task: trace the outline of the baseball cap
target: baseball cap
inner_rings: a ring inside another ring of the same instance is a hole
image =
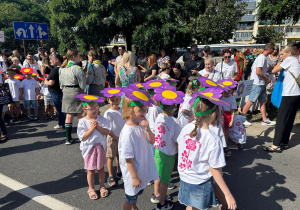
[[[191,53],[198,52],[199,51],[197,47],[194,47],[191,49]]]
[[[208,52],[212,49],[210,47],[206,45],[203,49],[203,51]]]
[[[39,48],[38,46],[37,51],[42,50],[46,50],[44,48],[40,47]]]

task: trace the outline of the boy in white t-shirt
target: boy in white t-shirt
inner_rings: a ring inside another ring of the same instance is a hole
[[[40,93],[37,97],[37,100],[39,100],[41,96],[44,96],[45,115],[45,120],[48,120],[50,115],[50,119],[53,119],[54,111],[54,102],[50,93],[48,90],[48,86],[46,85],[42,82],[42,84],[43,84],[41,88]]]
[[[119,96],[112,96],[107,99],[109,104],[110,104],[110,108],[104,113],[104,116],[110,124],[111,128],[111,132],[110,133],[107,137],[107,150],[106,157],[108,158],[107,163],[107,165],[109,176],[107,179],[107,183],[111,186],[116,186],[117,184],[113,176],[113,164],[114,158],[116,158],[117,170],[116,179],[121,179],[122,178],[122,174],[119,163],[118,145],[119,137],[121,131],[124,126],[125,122],[122,118],[122,108],[118,107],[121,101],[121,97]]]
[[[26,110],[30,121],[37,120],[38,120],[38,109],[37,96],[39,93],[39,86],[37,82],[33,79],[31,78],[32,74],[31,73],[27,73],[25,74],[25,78],[21,83],[21,95],[22,99],[24,94],[24,106]],[[34,116],[31,116],[31,108],[34,109]]]
[[[15,73],[16,75],[16,70],[14,69],[7,69],[6,71],[8,78],[8,79],[4,80],[6,81],[4,82],[9,84],[9,87],[13,101],[13,103],[8,105],[11,119],[10,121],[11,123],[16,121],[18,120],[19,122],[20,108],[20,93],[21,83],[18,79],[14,79]],[[14,110],[16,115],[15,117],[14,115]]]

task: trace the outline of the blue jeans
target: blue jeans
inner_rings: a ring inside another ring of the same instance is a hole
[[[61,126],[63,127],[61,128],[65,128],[65,121],[66,117],[65,113],[62,112],[62,101],[63,93],[52,93],[51,91],[50,95],[51,93],[52,98],[58,114],[59,119],[58,120],[58,125]]]

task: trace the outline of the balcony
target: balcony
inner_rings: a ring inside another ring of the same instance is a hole
[[[300,32],[286,32],[285,35],[286,38],[295,38],[300,37]]]
[[[235,37],[234,40],[234,42],[245,41],[252,41],[252,37]]]
[[[243,27],[239,27],[235,30],[253,30],[253,26],[244,26]]]
[[[246,15],[242,16],[242,17],[240,21],[241,22],[255,22],[255,15]]]

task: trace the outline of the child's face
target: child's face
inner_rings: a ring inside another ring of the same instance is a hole
[[[89,104],[84,107],[83,109],[84,111],[87,115],[88,116],[94,118],[96,118],[99,112],[99,107],[97,103],[92,103],[94,104]]]
[[[8,79],[9,78],[13,78],[15,74],[10,72],[7,72]]]
[[[230,91],[225,91],[223,92],[223,96],[227,98],[228,97],[231,95],[232,91],[232,89],[228,90]]]
[[[135,119],[137,119],[139,121],[145,120],[147,118],[145,117],[147,112],[148,107],[146,106],[136,106],[134,107],[133,108],[133,113],[132,113]]]
[[[115,109],[119,109],[119,106],[121,101],[121,97],[118,97],[114,96],[110,98],[109,97],[108,101],[111,107],[111,108]]]
[[[25,74],[25,78],[29,80],[31,79],[32,75],[30,74]]]

